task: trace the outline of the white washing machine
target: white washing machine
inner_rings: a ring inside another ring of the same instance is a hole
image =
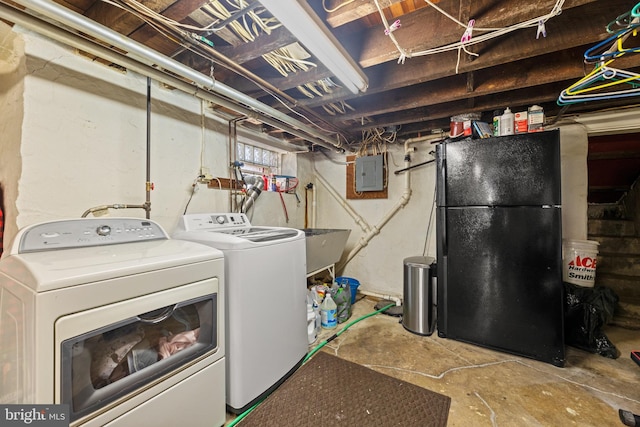
[[[226,283],[226,324],[227,408],[232,412],[241,413],[271,391],[296,370],[306,355],[308,348],[306,320],[306,248],[304,231],[280,227],[253,227],[245,214],[228,213],[214,214],[186,214],[172,237],[193,241],[220,249],[224,252]]]
[[[68,219],[39,224],[20,230],[9,252],[0,262],[0,404],[68,405],[70,426],[179,426],[188,421],[188,426],[222,426],[225,422],[224,260],[222,252],[196,243],[169,239],[163,229],[153,221],[130,218]]]

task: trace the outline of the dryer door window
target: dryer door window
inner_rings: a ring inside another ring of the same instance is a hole
[[[215,325],[217,293],[156,309],[103,327],[63,341],[61,347],[61,368],[62,402],[70,405],[72,421],[90,413],[114,401],[180,369],[211,350],[217,348],[217,334]]]

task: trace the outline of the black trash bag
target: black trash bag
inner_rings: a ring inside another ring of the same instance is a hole
[[[619,299],[613,290],[604,286],[590,287],[584,287],[564,282],[565,294],[564,320],[565,340],[566,344],[586,351],[614,359],[619,357],[620,353],[613,343],[609,340],[601,329],[613,319],[615,308]]]

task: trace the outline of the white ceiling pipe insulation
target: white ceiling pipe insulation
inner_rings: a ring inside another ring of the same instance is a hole
[[[227,98],[206,99],[250,117],[257,113],[261,114],[260,120],[328,149],[344,149],[338,138],[332,138],[305,124],[288,116],[281,112],[184,65],[98,23],[51,1],[41,0],[16,0],[15,3],[66,26],[126,52],[121,58],[127,58],[148,68],[133,67],[131,62],[126,66],[122,60],[112,61],[131,69],[138,68],[137,72],[161,81],[157,73],[152,77],[149,72],[145,73],[141,71],[151,69],[165,76],[171,77],[164,72],[158,71],[155,67],[167,70],[193,83],[188,83],[175,78],[172,79],[183,83],[179,89],[204,99],[203,91],[213,96],[212,92]],[[59,41],[60,34],[52,32],[45,22],[0,3],[0,16],[8,21],[17,23]],[[102,49],[86,48],[81,49],[109,60],[113,59],[93,52],[100,50],[115,53],[96,44]],[[80,38],[89,44],[95,44],[85,39]],[[26,16],[32,19],[28,22]],[[186,91],[184,85],[189,87]]]

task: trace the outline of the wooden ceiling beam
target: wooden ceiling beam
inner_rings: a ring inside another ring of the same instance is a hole
[[[125,10],[107,3],[100,1],[96,1],[90,8],[85,11],[85,16],[122,34],[128,35],[145,23],[141,19]],[[159,1],[142,1],[142,4],[148,7],[154,11],[160,13],[172,4],[173,0],[163,0]]]
[[[227,27],[226,27],[219,30],[215,31],[215,37],[219,39],[232,46],[239,45],[243,44],[244,42],[236,33],[231,30]],[[193,20],[198,23],[201,27],[205,27],[211,23],[213,19],[209,14],[200,9],[196,9],[190,15],[189,13],[189,18]]]
[[[401,19],[402,25],[401,29],[393,33],[399,45],[409,53],[422,51],[450,44],[459,41],[465,30],[442,14],[430,8],[423,8],[405,15]],[[501,28],[529,20],[548,13],[555,4],[557,0],[544,0],[529,3],[516,0],[504,0],[497,6],[494,0],[474,0],[471,5],[470,16],[476,20],[476,27]],[[366,68],[389,61],[396,61],[400,56],[395,46],[381,28],[370,28],[363,36],[363,45],[360,57],[356,59],[362,67]],[[566,0],[563,11],[586,4],[595,2],[595,0]],[[603,9],[608,9],[608,16],[615,16],[620,11],[608,6],[611,2],[606,1],[607,5],[599,5]],[[451,12],[451,3],[443,4],[442,8]],[[457,7],[453,14],[457,17]],[[535,34],[536,28],[530,29]]]
[[[440,80],[393,91],[388,94],[385,93],[362,97],[352,100],[349,104],[357,111],[336,117],[340,120],[349,120],[389,113],[407,108],[432,105],[493,94],[509,92],[514,89],[545,85],[556,81],[577,80],[584,76],[585,68],[581,60],[583,49],[575,49],[567,52],[528,59],[504,65],[499,70],[487,69],[475,72],[473,90],[469,91],[467,75],[449,76]],[[629,70],[640,67],[640,55],[627,55],[616,60],[616,67]],[[545,67],[535,67],[540,63],[544,63]]]
[[[448,119],[452,116],[463,113],[481,112],[489,112],[507,107],[506,103],[515,107],[525,106],[550,102],[555,102],[560,91],[569,85],[571,81],[561,81],[546,85],[514,90],[510,91],[508,100],[500,93],[475,98],[474,105],[470,109],[465,99],[461,100],[411,109],[369,118],[372,120],[371,124],[363,126],[354,125],[357,121],[353,121],[348,130],[353,134],[372,127],[385,127],[395,125],[409,125],[416,122],[422,122],[440,119]]]
[[[141,43],[165,55],[170,55],[180,48],[178,44],[148,25],[131,13],[98,0],[85,12],[85,16],[120,33],[128,36],[132,39]],[[201,0],[183,0],[176,2],[172,0],[164,0],[160,1],[142,1],[144,5],[170,19],[180,22],[186,21],[188,16],[208,2]],[[189,24],[194,24],[194,21],[190,20]]]
[[[341,26],[360,19],[364,16],[379,12],[374,2],[367,0],[357,0],[341,7],[341,4],[346,3],[342,0],[333,0],[327,2],[327,9],[330,10],[336,9],[337,10],[327,13],[326,20],[329,25],[334,28]],[[403,2],[405,0],[378,0],[379,5],[383,9]],[[439,0],[434,1],[436,4]]]
[[[279,27],[271,32],[271,34],[262,34],[252,42],[243,44],[236,46],[222,46],[217,48],[219,52],[238,64],[242,64],[260,57],[265,54],[273,51],[277,49],[288,45],[297,41],[285,27]]]
[[[598,41],[608,36],[604,29],[610,18],[598,8],[592,12],[593,5],[586,10],[578,8],[567,11],[547,23],[548,37],[537,41],[530,33],[524,31],[490,42],[477,45],[474,49],[482,54],[472,61],[464,61],[459,68],[460,73],[479,70],[498,66],[502,64],[573,48]],[[384,92],[412,85],[435,80],[455,75],[457,55],[454,51],[418,58],[408,59],[402,66],[395,63],[385,63],[365,70],[369,78],[371,89],[363,97],[376,93]],[[331,96],[300,101],[307,107],[316,107],[325,103],[339,101],[338,94]],[[587,26],[571,25],[579,17],[595,24]],[[621,6],[624,0],[613,0],[607,4],[613,4],[614,7]],[[545,62],[534,63],[534,68],[544,68]]]

